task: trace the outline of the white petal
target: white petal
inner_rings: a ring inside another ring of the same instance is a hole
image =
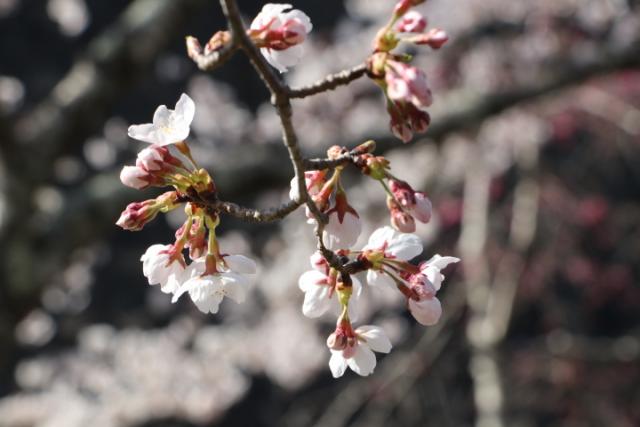
[[[222,273],[220,276],[222,283],[222,291],[225,296],[227,296],[237,303],[241,303],[245,301],[249,290],[249,282],[244,276],[232,273]]]
[[[371,269],[367,271],[367,282],[370,286],[379,287],[388,287],[392,289],[396,289],[396,285],[392,278],[390,278],[387,274]]]
[[[193,100],[187,95],[183,93],[176,104],[175,113],[186,126],[189,127],[193,120],[195,113],[195,104]]]
[[[153,125],[157,128],[167,127],[170,126],[170,122],[171,112],[165,105],[161,105],[154,111],[153,121]]]
[[[302,11],[297,9],[293,9],[282,16],[282,21],[287,21],[293,19],[295,19],[302,23],[306,33],[309,33],[313,28],[310,18]]]
[[[224,261],[232,272],[243,274],[255,274],[257,270],[257,266],[255,262],[251,259],[245,256],[238,254],[234,255],[228,255],[224,257]]]
[[[354,354],[351,358],[347,359],[347,363],[350,368],[359,375],[364,376],[368,376],[373,372],[376,365],[376,359],[375,355],[371,349],[367,345],[358,344],[355,350]]]
[[[373,325],[363,325],[365,326],[358,327],[355,331],[357,334],[365,338],[367,345],[374,351],[384,353],[389,353],[392,348],[391,342],[381,328]]]
[[[156,138],[156,132],[155,134],[156,127],[152,124],[142,124],[138,125],[133,125],[129,126],[128,131],[128,136],[134,139],[145,142],[152,143],[157,143]]]
[[[304,49],[302,45],[296,45],[280,51],[262,48],[261,50],[268,62],[282,73],[287,71],[289,67],[295,66],[304,54]],[[269,56],[265,55],[264,50],[269,50]]]
[[[302,311],[304,315],[310,318],[316,318],[324,314],[329,308],[331,303],[331,299],[329,299],[329,286],[323,285],[315,285],[314,287],[309,289],[305,294],[304,302],[302,307]],[[335,295],[334,298],[338,298]]]
[[[390,241],[396,233],[394,229],[388,226],[387,226],[376,229],[369,238],[367,245],[362,250],[376,250],[382,248],[386,243]]]
[[[304,273],[300,276],[298,283],[299,288],[304,292],[306,292],[319,286],[323,286],[329,288],[325,285],[319,285],[319,283],[327,283],[328,279],[326,275],[316,270],[312,270]]]
[[[325,228],[323,235],[323,240],[326,247],[332,250],[347,249],[351,248],[356,243],[361,231],[361,222],[358,217],[350,213],[346,213],[343,218],[343,222],[339,222],[338,214],[334,212],[329,217],[329,221]]]
[[[460,260],[459,258],[448,256],[443,257],[437,254],[423,264],[435,267],[440,270],[445,268],[450,264],[459,262]]]
[[[331,350],[331,356],[329,362],[329,366],[333,376],[335,378],[341,377],[344,373],[347,367],[347,361],[342,355],[342,351],[335,351]]]
[[[390,243],[386,252],[390,253],[401,260],[408,261],[420,254],[423,250],[421,241],[416,235],[410,234],[398,233],[398,235],[394,237]]]
[[[298,189],[297,178],[295,177],[291,179],[290,186],[289,196],[291,200],[299,200],[299,193]]]
[[[409,300],[409,309],[411,313],[418,322],[423,325],[430,326],[436,324],[441,316],[442,312],[442,308],[439,299],[435,298],[429,298],[421,301]]]
[[[274,50],[267,48],[261,48],[260,50],[262,54],[269,64],[275,68],[282,73],[286,72],[287,70],[286,66],[284,66],[277,61],[278,60],[273,57]]]

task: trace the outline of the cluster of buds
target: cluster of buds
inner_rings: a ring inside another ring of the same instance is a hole
[[[307,221],[318,226],[319,250],[311,256],[311,269],[300,276],[298,284],[304,295],[302,313],[314,319],[332,311],[338,318],[335,330],[328,336],[327,345],[331,353],[329,366],[334,377],[341,377],[348,368],[363,376],[371,374],[376,366],[375,352],[388,353],[393,345],[380,327],[369,325],[356,327],[358,302],[366,287],[388,287],[398,290],[405,297],[408,310],[421,325],[434,325],[443,311],[436,295],[444,279],[441,270],[459,259],[437,255],[418,265],[410,263],[423,251],[420,239],[414,234],[417,222],[428,223],[431,217],[431,203],[425,194],[414,190],[408,183],[392,176],[388,159],[373,154],[375,142],[368,141],[349,151],[346,147],[333,146],[327,151],[328,169],[311,170],[291,180],[290,199],[300,203],[304,188],[313,202],[307,210]],[[173,244],[152,244],[141,257],[143,273],[150,285],[159,285],[162,292],[172,295],[173,303],[186,293],[202,313],[217,313],[225,296],[239,303],[245,300],[252,277],[256,274],[257,264],[246,256],[222,253],[215,233],[220,221],[216,186],[210,174],[198,166],[186,142],[195,113],[195,103],[184,93],[172,111],[162,104],[155,112],[152,123],[130,126],[128,134],[132,138],[152,144],[138,153],[135,166],[124,166],[120,176],[123,184],[136,189],[173,187],[156,198],[129,204],[116,223],[126,230],[140,230],[159,214],[184,206],[186,220],[176,232]],[[408,64],[410,58],[391,52],[402,42],[439,48],[447,39],[446,33],[437,29],[427,30],[427,20],[412,8],[425,0],[399,0],[390,21],[377,35],[373,53],[368,61],[368,75],[384,90],[393,133],[407,143],[415,132],[425,132],[431,119],[425,109],[433,103],[433,97],[424,72]],[[302,56],[302,45],[312,28],[310,17],[288,4],[266,4],[252,22],[246,34],[269,63],[281,72],[296,64]],[[360,236],[362,227],[360,215],[349,202],[341,177],[344,169],[353,164],[365,175],[380,182],[385,191],[392,226],[375,230],[360,250],[353,249]],[[203,48],[195,37],[187,37],[187,53],[195,60],[234,46],[230,31],[218,31]],[[366,273],[366,286],[356,277],[356,273]],[[325,259],[328,250],[335,252]]]
[[[184,204],[187,218],[184,224],[177,230],[175,243],[166,245],[154,244],[142,255],[143,273],[151,285],[159,285],[162,291],[173,295],[172,301],[176,302],[181,295],[188,293],[198,309],[205,313],[216,312],[225,295],[238,302],[244,301],[250,281],[248,277],[256,273],[256,266],[253,261],[241,255],[229,255],[220,252],[215,233],[219,220],[217,214],[209,212],[205,206],[189,201],[191,196],[200,201],[215,196],[215,186],[212,178],[205,170],[198,167],[185,140],[190,132],[190,126],[195,114],[195,103],[184,93],[172,111],[162,104],[156,111],[151,124],[131,125],[128,136],[152,144],[138,153],[136,166],[124,166],[120,176],[123,184],[138,189],[150,187],[173,187],[173,191],[168,191],[153,199],[129,204],[115,224],[127,230],[140,230],[160,213],[165,213]],[[183,254],[188,248],[189,264]],[[176,150],[175,154],[170,153],[172,148]]]
[[[390,118],[390,127],[395,136],[405,142],[411,141],[414,133],[425,133],[430,123],[430,115],[424,110],[432,104],[433,99],[426,75],[423,71],[407,63],[410,58],[406,55],[395,54],[391,52],[401,43],[408,43],[420,45],[427,45],[438,50],[448,39],[445,32],[437,28],[424,32],[427,28],[427,20],[418,12],[410,9],[422,1],[401,0],[396,6],[388,24],[379,31],[374,44],[374,52],[368,60],[368,74],[383,90],[387,99],[387,108]]]

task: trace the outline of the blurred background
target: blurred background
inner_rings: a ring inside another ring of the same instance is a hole
[[[260,273],[248,301],[241,306],[225,300],[218,315],[203,316],[188,300],[172,305],[166,295],[147,285],[138,259],[150,244],[171,242],[182,213],[160,218],[137,234],[123,231],[113,224],[127,203],[155,195],[153,189],[142,194],[120,185],[118,172],[145,145],[126,138],[128,124],[149,122],[157,105],[173,105],[184,90],[198,106],[190,140],[197,158],[212,172],[224,199],[264,208],[286,200],[292,174],[267,92],[242,54],[211,74],[200,73],[185,55],[184,36],[194,35],[204,42],[225,24],[216,0],[0,0],[0,426],[94,427],[255,426],[640,426],[640,2],[633,0],[431,0],[421,7],[432,26],[444,28],[452,39],[441,51],[420,50],[414,62],[426,70],[436,97],[430,132],[405,146],[390,137],[382,94],[365,78],[348,87],[294,103],[294,119],[305,155],[314,156],[333,144],[353,146],[373,137],[392,164],[392,171],[432,197],[435,219],[417,229],[425,245],[424,260],[435,253],[460,256],[464,262],[449,270],[441,294],[445,314],[437,326],[426,328],[415,323],[395,294],[366,292],[362,321],[384,326],[395,347],[366,379],[349,372],[340,381],[331,378],[325,341],[334,320],[311,321],[301,315],[302,294],[296,285],[315,243],[300,211],[278,224],[257,226],[223,218],[221,247],[260,259]],[[293,1],[315,24],[303,61],[284,77],[295,87],[364,61],[373,37],[395,4],[393,0]],[[380,187],[354,174],[350,176],[349,198],[367,221],[362,239],[389,220]],[[259,11],[262,2],[243,0],[240,6],[248,22]]]

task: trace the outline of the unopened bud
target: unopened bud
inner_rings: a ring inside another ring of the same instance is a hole
[[[442,47],[449,39],[447,33],[443,30],[437,28],[433,28],[426,33],[410,39],[417,44],[422,45],[427,45],[434,49],[438,49]]]
[[[149,173],[143,168],[136,166],[124,166],[120,174],[120,179],[123,184],[129,187],[137,189],[143,189],[149,186]]]
[[[192,36],[186,36],[186,46],[188,55],[191,59],[195,60],[203,54],[203,50],[201,45],[198,39]]]
[[[229,31],[218,31],[210,39],[205,46],[204,50],[204,54],[207,55],[222,49],[231,42],[231,35]]]
[[[155,200],[152,199],[141,202],[130,203],[122,213],[115,224],[126,230],[135,231],[141,230],[147,223],[154,219],[159,211],[158,205]]]
[[[365,173],[366,173],[374,179],[378,180],[382,180],[387,176],[387,172],[386,172],[389,167],[389,161],[382,156],[371,156],[366,159]]]
[[[403,33],[421,33],[426,29],[427,25],[427,20],[419,12],[415,11],[410,11],[404,15],[396,27],[396,31]]]
[[[359,145],[352,150],[353,155],[360,155],[364,154],[373,153],[375,150],[376,146],[376,142],[373,140],[369,140]]]

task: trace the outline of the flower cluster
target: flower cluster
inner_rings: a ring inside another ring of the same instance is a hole
[[[352,322],[357,322],[359,300],[366,287],[386,287],[400,291],[410,314],[422,325],[434,325],[439,319],[443,310],[436,295],[444,279],[441,271],[459,258],[437,255],[417,265],[410,262],[424,251],[420,240],[415,234],[416,222],[429,223],[433,207],[428,197],[391,173],[390,163],[384,156],[374,155],[376,142],[368,141],[350,150],[346,147],[332,146],[316,169],[293,159],[297,171],[306,166],[311,169],[291,179],[290,203],[277,210],[280,219],[304,203],[308,222],[316,227],[318,250],[310,258],[312,268],[299,276],[298,285],[304,296],[302,311],[305,316],[316,318],[330,312],[338,316],[336,327],[326,340],[331,356],[328,364],[334,377],[341,377],[348,367],[359,375],[371,375],[376,365],[375,352],[388,353],[393,346],[382,329],[372,325],[354,327]],[[264,213],[219,200],[213,177],[197,164],[186,141],[196,110],[194,102],[184,93],[172,110],[163,105],[156,109],[151,123],[130,126],[128,133],[131,138],[151,144],[138,153],[135,165],[124,167],[120,175],[123,184],[136,189],[170,188],[155,198],[129,204],[115,224],[127,230],[140,230],[160,213],[165,213],[183,206],[186,218],[171,244],[153,244],[141,257],[143,273],[150,285],[157,285],[176,302],[186,293],[201,313],[217,313],[225,295],[239,304],[246,299],[251,281],[257,270],[256,263],[243,255],[223,253],[215,233],[223,213],[260,221]],[[374,51],[367,63],[367,73],[383,90],[386,96],[392,131],[406,143],[414,132],[425,132],[430,120],[425,109],[431,105],[433,97],[424,72],[408,64],[407,56],[391,53],[401,42],[429,45],[437,50],[446,40],[446,34],[437,29],[427,30],[427,20],[412,8],[423,0],[400,0],[395,7],[391,20],[376,36]],[[254,43],[264,57],[254,53],[251,59],[264,65],[258,69],[263,73],[267,62],[282,72],[298,62],[302,54],[302,45],[312,28],[309,16],[287,4],[267,4],[255,18],[242,41],[246,52],[253,52],[245,43]],[[343,171],[350,166],[379,183],[384,191],[391,224],[373,232],[364,246],[356,248],[362,229],[362,218],[350,202],[343,181]],[[187,37],[188,54],[194,59],[238,46],[230,31],[217,31],[203,49],[195,38]]]
[[[256,263],[241,255],[221,254],[214,231],[219,223],[218,215],[207,210],[205,206],[186,201],[189,195],[196,195],[196,199],[205,199],[216,190],[211,176],[203,169],[198,168],[185,141],[190,132],[190,125],[195,114],[195,103],[184,93],[172,111],[162,104],[156,111],[151,124],[131,125],[128,136],[152,144],[138,153],[136,166],[124,166],[120,176],[123,184],[140,190],[149,186],[162,187],[172,186],[175,190],[166,192],[154,199],[129,204],[116,223],[126,230],[140,230],[160,212],[166,213],[185,202],[186,221],[176,233],[175,243],[166,245],[154,244],[142,255],[143,273],[151,285],[159,285],[162,291],[173,295],[172,302],[176,302],[181,295],[188,293],[195,305],[204,313],[216,313],[224,295],[239,303],[244,300],[250,283],[249,276],[256,273]],[[187,250],[191,263],[187,264],[183,251]],[[171,154],[171,146],[175,147],[178,152]]]
[[[355,276],[342,274],[330,266],[320,253],[314,253],[310,260],[313,269],[302,274],[299,280],[299,287],[305,294],[302,311],[305,316],[313,318],[321,316],[331,309],[340,314],[335,331],[328,337],[327,344],[332,354],[329,364],[334,377],[342,376],[347,366],[360,375],[369,375],[375,369],[376,361],[372,351],[387,353],[391,350],[391,344],[381,328],[369,325],[354,329],[351,322],[357,320],[356,306],[364,288]],[[436,324],[442,313],[441,305],[436,296],[444,278],[441,272],[448,264],[459,262],[458,258],[437,255],[418,265],[413,265],[409,261],[421,254],[423,249],[419,238],[412,234],[400,233],[390,227],[383,227],[373,232],[365,246],[359,251],[344,250],[339,252],[343,258],[353,257],[352,264],[362,271],[366,271],[367,286],[374,288],[387,287],[399,290],[405,297],[409,311],[420,324],[431,325]]]
[[[407,63],[410,59],[409,55],[396,54],[392,52],[400,43],[408,43],[418,45],[427,45],[434,49],[438,49],[449,39],[444,31],[436,28],[427,31],[427,20],[419,12],[410,9],[423,1],[400,0],[397,4],[389,23],[379,31],[374,44],[374,54],[369,58],[368,65],[369,76],[382,88],[387,100],[387,108],[390,118],[390,127],[395,136],[405,142],[411,141],[414,133],[422,133],[426,131],[430,123],[430,115],[424,110],[434,102],[425,72]]]

